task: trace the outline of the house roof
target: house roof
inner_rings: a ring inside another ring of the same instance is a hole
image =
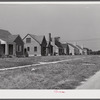
[[[29,35],[40,44],[42,43],[44,36],[45,35],[39,35],[41,36],[30,34],[28,34],[23,38],[24,40],[27,36],[28,35]]]
[[[84,48],[86,47],[82,48],[85,50],[89,50],[89,48]]]
[[[1,29],[0,30],[0,39],[1,39],[7,42],[8,43],[13,43],[15,39],[16,39],[18,35],[12,35],[9,31]]]
[[[76,49],[77,49],[79,48],[74,45],[70,43],[66,43]]]
[[[10,34],[11,36],[11,33],[10,32],[6,30],[0,29],[0,39],[7,39]]]
[[[80,49],[83,50],[79,45],[75,45]]]
[[[62,43],[62,47],[64,48],[67,48],[67,43]]]
[[[62,43],[56,40],[55,43],[56,46],[60,48],[63,48]]]
[[[15,39],[19,36],[17,35],[10,35],[7,40],[8,43],[11,43],[15,41]]]

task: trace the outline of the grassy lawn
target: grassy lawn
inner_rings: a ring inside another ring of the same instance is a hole
[[[35,64],[41,62],[46,62],[57,61],[71,58],[76,58],[72,56],[54,56],[50,57],[52,56],[48,56],[40,57],[42,56],[38,56],[36,57],[30,57],[26,58],[28,57],[22,58],[0,58],[0,70],[2,68],[6,68],[19,66],[28,65]]]
[[[80,85],[80,82],[85,80],[85,79],[90,77],[91,76],[95,74],[95,72],[99,71],[100,69],[100,57],[98,56],[90,56],[89,59],[87,55],[87,58],[86,58],[82,60],[74,60],[66,62],[62,62],[55,64],[44,65],[26,68],[11,70],[4,71],[0,71],[0,88],[3,89],[72,89],[76,88],[76,86]],[[53,59],[50,55],[50,57],[39,57],[33,58],[35,57],[27,58],[18,58],[12,59],[10,58],[5,60],[6,64],[8,61],[9,67],[11,62],[11,64],[14,63],[15,65],[16,61],[17,63],[21,62],[20,63],[24,62],[24,64],[35,63],[42,61],[52,61],[66,59],[75,58],[80,56],[63,56],[53,57]],[[0,61],[1,67],[3,63],[2,64],[3,60],[1,58]],[[32,71],[32,68],[34,68],[36,69]],[[14,59],[17,59],[17,62],[16,60]]]

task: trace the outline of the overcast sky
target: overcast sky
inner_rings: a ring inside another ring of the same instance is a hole
[[[86,4],[88,5],[78,4],[80,5],[74,4],[58,4],[60,5],[54,4],[56,5],[48,4],[35,4],[27,5],[29,4],[23,5],[17,5],[19,4],[13,5],[7,5],[0,4],[0,29],[4,29],[9,31],[13,34],[19,34],[23,37],[28,33],[40,35],[46,35],[47,38],[49,32],[50,34],[51,32],[52,36],[59,36],[61,37],[61,41],[66,41],[66,42],[70,40],[80,40],[96,38],[100,38],[100,5],[94,5]],[[100,40],[98,39],[99,40],[94,39],[94,40],[85,41],[79,42],[81,41],[77,41],[77,44],[83,45],[86,47],[88,47],[94,50],[99,50],[100,48]]]

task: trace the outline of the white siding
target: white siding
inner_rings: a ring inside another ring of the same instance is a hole
[[[3,41],[1,38],[0,41],[1,44],[6,44],[6,41]]]
[[[69,53],[73,53],[71,54],[74,55],[74,48],[73,47],[69,45]]]
[[[30,51],[28,51],[29,56],[33,56],[38,55],[36,56],[41,56],[41,48],[40,44],[29,35],[23,40],[25,44],[24,45],[24,46],[27,50],[27,47],[30,47]],[[26,43],[26,38],[31,38],[31,43]],[[37,47],[37,52],[34,52],[34,47]]]
[[[79,50],[79,54],[83,54],[83,50],[81,49],[77,46],[76,46]]]
[[[0,40],[0,44],[5,44],[5,55],[8,55],[8,46],[7,42],[1,39]]]
[[[65,55],[67,51],[65,47],[64,50]]]
[[[58,54],[59,53],[59,49],[55,44],[53,47],[53,54],[54,52]]]
[[[83,50],[79,49],[80,54],[83,54]]]
[[[59,49],[55,44],[55,40],[56,39],[52,38],[52,42],[51,43],[53,46],[53,54],[56,53],[58,54],[59,53]]]
[[[8,55],[8,44],[6,42],[5,47],[5,55]]]

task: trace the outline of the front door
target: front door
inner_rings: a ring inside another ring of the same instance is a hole
[[[13,55],[13,45],[11,44],[9,44],[9,55]]]

